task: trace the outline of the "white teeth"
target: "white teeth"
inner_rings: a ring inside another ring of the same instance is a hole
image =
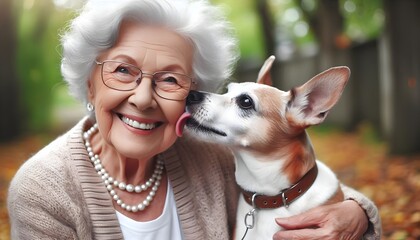
[[[132,127],[139,129],[146,130],[150,130],[156,127],[156,124],[152,123],[148,124],[149,123],[140,123],[137,121],[130,119],[126,117],[122,117],[122,121]]]

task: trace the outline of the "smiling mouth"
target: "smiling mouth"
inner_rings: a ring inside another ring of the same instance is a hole
[[[144,130],[149,131],[154,129],[160,126],[163,123],[158,122],[152,123],[142,123],[135,120],[133,120],[120,114],[117,114],[120,119],[126,124],[131,127],[141,130]]]
[[[212,133],[225,137],[228,135],[226,133],[220,130],[207,126],[201,124],[193,118],[191,118],[187,120],[187,126],[188,126],[197,131],[208,133]]]

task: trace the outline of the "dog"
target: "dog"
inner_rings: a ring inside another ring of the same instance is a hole
[[[242,191],[238,204],[235,239],[272,239],[274,233],[282,229],[275,222],[275,217],[286,217],[298,214],[317,206],[342,201],[343,197],[339,181],[334,173],[324,164],[316,159],[312,145],[305,129],[323,122],[329,111],[338,101],[350,76],[350,70],[346,67],[337,67],[331,68],[317,75],[302,85],[286,92],[272,87],[270,70],[275,59],[272,55],[265,62],[260,71],[256,82],[230,83],[226,94],[216,94],[204,92],[192,91],[187,99],[185,129],[197,138],[206,141],[226,145],[231,149],[235,157],[235,175],[237,183]]]

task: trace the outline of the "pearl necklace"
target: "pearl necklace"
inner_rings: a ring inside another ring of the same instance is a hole
[[[163,161],[160,159],[157,160],[153,175],[150,179],[143,184],[134,186],[134,185],[115,180],[115,178],[111,177],[108,172],[104,168],[98,155],[93,152],[89,139],[92,134],[98,131],[98,126],[96,122],[90,129],[83,133],[83,137],[85,141],[85,146],[91,161],[93,164],[95,169],[102,179],[113,200],[120,206],[125,210],[131,212],[143,211],[147,206],[149,206],[155,195],[160,185],[160,181],[162,176],[164,165]],[[129,205],[123,202],[117,194],[113,187],[117,187],[122,190],[132,193],[140,193],[146,190],[153,185],[153,186],[148,195],[143,201],[136,205]]]

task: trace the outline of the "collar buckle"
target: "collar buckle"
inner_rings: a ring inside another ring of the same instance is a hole
[[[284,207],[287,208],[289,207],[289,205],[287,201],[288,199],[285,195],[285,191],[282,191],[281,196],[283,204]]]

